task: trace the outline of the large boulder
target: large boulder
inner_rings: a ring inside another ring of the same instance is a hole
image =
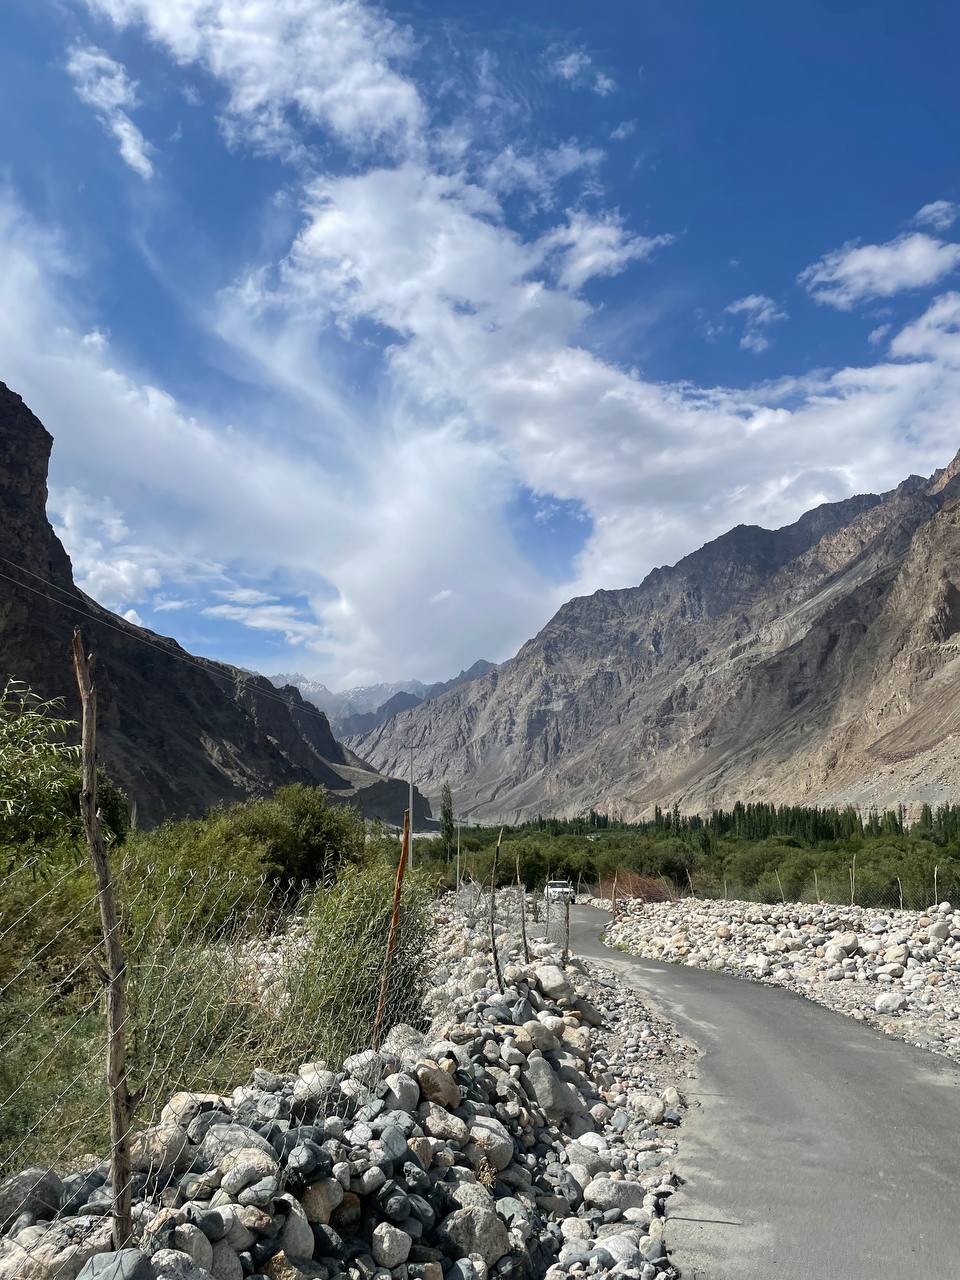
[[[535,970],[537,982],[542,992],[548,999],[556,1001],[573,998],[574,992],[573,987],[568,977],[559,966],[552,964],[539,965]]]
[[[412,1238],[407,1232],[387,1222],[381,1222],[374,1229],[372,1235],[372,1251],[375,1262],[380,1266],[390,1269],[402,1265],[407,1261],[412,1245]]]
[[[899,1012],[908,1006],[908,1001],[905,995],[895,992],[886,992],[877,997],[875,1003],[875,1012],[882,1014],[893,1014]]]
[[[38,1218],[52,1218],[59,1208],[63,1189],[62,1181],[54,1171],[40,1167],[31,1167],[15,1174],[0,1183],[0,1234],[5,1233],[16,1219],[23,1213],[29,1213]]]
[[[0,1246],[0,1280],[76,1280],[88,1260],[111,1249],[112,1239],[112,1224],[108,1217],[83,1215],[40,1226],[28,1227],[18,1233],[16,1239],[6,1239]]]
[[[506,1226],[493,1209],[476,1206],[457,1210],[444,1219],[438,1230],[438,1236],[443,1247],[455,1258],[462,1258],[478,1253],[490,1267],[510,1250],[510,1242]]]
[[[584,1202],[603,1211],[614,1209],[623,1210],[642,1207],[645,1194],[644,1188],[638,1183],[604,1177],[599,1177],[590,1182],[584,1190]]]
[[[254,1130],[241,1124],[215,1124],[209,1129],[203,1141],[200,1151],[201,1162],[208,1168],[220,1167],[225,1156],[232,1151],[245,1148],[255,1148],[275,1159],[276,1152],[269,1142]]]
[[[503,1170],[510,1164],[514,1154],[514,1141],[507,1129],[500,1121],[493,1117],[477,1116],[471,1122],[469,1128],[469,1140],[466,1150],[466,1155],[475,1168],[485,1159],[499,1172]]]
[[[79,1274],[78,1280],[155,1280],[155,1271],[149,1256],[137,1249],[123,1249],[123,1250],[96,1255],[87,1262]]]
[[[182,1173],[190,1164],[187,1131],[174,1121],[164,1121],[133,1135],[130,1142],[130,1152],[131,1168],[134,1173],[148,1173],[170,1168]]]
[[[580,1103],[570,1086],[561,1080],[544,1057],[530,1057],[527,1062],[526,1067],[520,1074],[528,1096],[540,1106],[549,1121],[556,1122],[579,1110]]]
[[[457,1108],[461,1102],[461,1096],[459,1087],[451,1074],[430,1063],[421,1063],[416,1068],[416,1077],[423,1095],[431,1102],[445,1108]]]

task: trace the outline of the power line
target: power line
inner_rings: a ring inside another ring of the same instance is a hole
[[[113,630],[126,637],[196,669],[214,678],[224,680],[232,685],[237,682],[230,676],[215,669],[217,665],[213,660],[198,660],[189,655],[173,652],[167,647],[138,634],[134,624],[127,624],[135,630],[130,631],[104,619],[90,609],[54,597],[0,571],[0,577],[16,586],[33,593],[54,604],[87,617],[97,624]],[[275,701],[293,711],[323,719],[329,727],[329,720],[325,713],[304,700],[298,704],[290,701],[277,692],[256,687],[255,692],[257,697]],[[0,555],[0,560],[35,579],[51,589],[66,595],[70,592],[5,556]],[[254,676],[259,673],[249,673],[240,668],[232,668],[239,673]]]

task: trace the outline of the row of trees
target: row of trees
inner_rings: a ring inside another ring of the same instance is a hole
[[[657,808],[649,821],[630,824],[596,810],[572,819],[538,818],[532,822],[504,829],[503,879],[520,875],[531,888],[556,875],[589,882],[613,875],[619,866],[639,874],[665,877],[678,891],[729,892],[736,887],[766,896],[796,895],[811,883],[841,899],[856,859],[855,890],[895,898],[908,884],[916,894],[932,894],[936,885],[960,884],[960,805],[925,806],[916,820],[909,823],[903,808],[864,815],[853,809],[739,803],[704,816]],[[213,810],[201,819],[166,823],[151,833],[128,832],[126,798],[104,778],[99,796],[107,838],[133,862],[201,869],[215,867],[277,882],[330,879],[344,864],[396,862],[396,841],[377,830],[370,831],[356,811],[329,803],[321,790],[300,786],[281,788],[275,795]],[[8,865],[30,857],[47,864],[80,853],[82,836],[78,812],[78,760],[67,738],[72,728],[58,703],[42,701],[12,680],[0,695],[0,852]],[[416,864],[440,879],[453,877],[453,851],[461,843],[464,870],[479,879],[487,876],[497,829],[473,826],[457,831],[450,786],[442,787],[439,840],[418,840]]]

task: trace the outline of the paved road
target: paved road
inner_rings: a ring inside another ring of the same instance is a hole
[[[642,992],[702,1051],[689,1092],[692,1108],[683,1136],[678,1171],[688,1182],[669,1202],[667,1245],[686,1280],[958,1280],[960,1273],[960,1072],[943,1058],[892,1039],[784,990],[724,975],[626,956],[598,942],[606,914],[584,906],[572,909],[571,948],[581,956],[601,959]]]

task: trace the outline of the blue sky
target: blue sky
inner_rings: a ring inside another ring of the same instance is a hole
[[[90,595],[197,651],[267,671],[299,669],[337,686],[408,677],[441,679],[478,658],[506,658],[570,595],[631,584],[736,523],[784,524],[815,503],[888,486],[946,463],[960,445],[960,172],[956,60],[960,14],[947,3],[612,3],[371,5],[342,0],[9,0],[0,19],[0,254],[7,304],[0,318],[0,377],[24,396],[56,436],[49,509]]]

